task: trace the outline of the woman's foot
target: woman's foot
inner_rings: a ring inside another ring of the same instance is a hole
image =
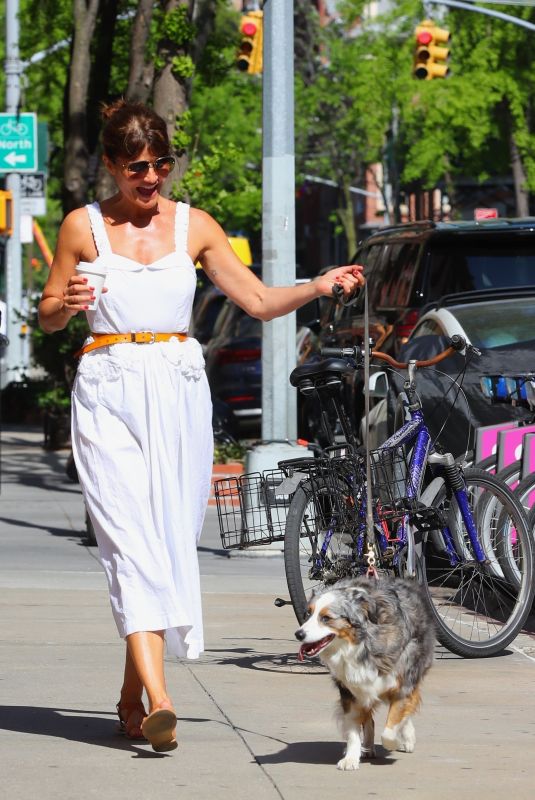
[[[177,718],[171,702],[167,698],[156,705],[148,716],[143,720],[141,728],[143,734],[150,743],[154,751],[159,752],[164,752],[173,750],[177,748],[176,733],[176,726]]]
[[[125,701],[121,699],[116,706],[119,719],[119,731],[131,739],[145,739],[145,735],[142,731],[142,726],[143,720],[147,717],[147,713],[141,701]]]

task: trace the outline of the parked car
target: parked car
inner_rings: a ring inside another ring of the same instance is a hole
[[[213,328],[211,337],[205,347],[206,371],[213,398],[217,398],[230,408],[236,420],[238,431],[242,435],[255,437],[260,435],[262,407],[262,322],[249,316],[231,300],[225,298]],[[310,345],[310,330],[305,324],[318,317],[315,302],[300,309],[297,316],[296,354],[299,361],[302,352],[308,352]]]
[[[535,218],[486,220],[478,222],[417,222],[384,228],[369,236],[358,249],[352,261],[364,265],[368,289],[370,332],[377,348],[396,356],[414,329],[422,312],[430,302],[437,302],[442,296],[482,290],[535,286]],[[318,326],[312,357],[318,357],[322,347],[343,347],[362,343],[364,334],[364,294],[361,300],[351,307],[337,306],[333,300],[326,308]],[[345,382],[344,389],[345,399],[355,428],[358,432],[364,408],[361,374],[357,374]],[[321,440],[317,410],[310,400],[300,405],[301,435]]]
[[[459,334],[481,351],[481,357],[474,356],[469,359],[464,376],[465,358],[457,354],[441,362],[437,369],[421,369],[417,375],[417,386],[430,430],[444,448],[458,456],[473,449],[475,431],[477,427],[525,417],[527,410],[509,405],[493,405],[484,396],[480,386],[481,375],[490,374],[513,374],[535,370],[535,287],[514,290],[491,290],[484,292],[473,292],[446,297],[428,307],[399,354],[401,360],[429,358],[447,347],[450,336]],[[376,405],[371,416],[370,446],[375,447],[384,436],[393,432],[403,414],[399,399],[403,389],[403,376],[388,370],[388,390],[385,397]],[[462,376],[462,392],[457,390]]]

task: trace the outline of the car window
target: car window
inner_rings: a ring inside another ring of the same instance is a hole
[[[376,307],[403,307],[409,304],[410,293],[418,257],[419,247],[416,243],[393,243],[387,247],[387,251],[383,259],[378,277],[380,284],[377,288],[375,303]]]
[[[423,336],[432,335],[444,335],[445,332],[438,322],[434,320],[425,320],[415,329],[411,336],[411,340],[412,339]]]
[[[225,295],[216,295],[210,298],[206,298],[204,303],[200,307],[195,317],[194,324],[195,337],[202,343],[207,341],[211,336],[218,316],[225,301]]]
[[[531,341],[535,339],[535,297],[487,303],[479,303],[449,308],[466,332],[472,342],[476,347],[491,348]]]
[[[486,289],[535,285],[535,248],[533,239],[502,235],[500,238],[485,237],[485,240],[472,238],[436,242],[432,245],[429,256],[429,268],[426,298],[429,302],[447,294]]]

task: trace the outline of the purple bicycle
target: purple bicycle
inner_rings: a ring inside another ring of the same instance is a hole
[[[344,372],[363,367],[364,355],[359,346],[328,352],[336,356],[295,368],[289,381],[302,392],[317,395],[330,444],[318,458],[279,464],[296,486],[287,512],[284,543],[285,570],[292,605],[300,624],[304,619],[309,591],[346,577],[382,573],[413,578],[421,583],[436,624],[438,639],[447,649],[463,657],[487,657],[504,650],[522,629],[531,608],[535,590],[535,560],[532,540],[521,505],[504,482],[482,469],[462,467],[451,454],[436,451],[433,446],[415,386],[417,368],[436,364],[453,353],[471,347],[460,337],[454,337],[449,348],[431,360],[401,363],[382,353],[373,351],[370,357],[388,362],[392,367],[409,370],[404,386],[407,420],[383,445],[366,455],[358,448],[338,393]],[[336,417],[344,441],[337,440],[329,421]]]

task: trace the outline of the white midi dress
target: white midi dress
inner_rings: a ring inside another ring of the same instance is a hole
[[[100,556],[108,582],[112,611],[121,637],[137,631],[164,630],[168,654],[195,659],[204,650],[197,546],[209,494],[213,444],[210,395],[200,344],[192,337],[183,342],[174,337],[168,342],[147,344],[123,343],[96,349],[82,356],[74,384],[72,402],[72,432],[73,450],[85,502],[94,527]],[[122,333],[134,331],[188,332],[197,277],[187,249],[189,206],[180,202],[176,207],[175,250],[147,266],[112,251],[99,205],[95,203],[87,207],[99,261],[107,266],[107,293],[103,294],[96,310],[86,312],[91,331],[99,333]]]

